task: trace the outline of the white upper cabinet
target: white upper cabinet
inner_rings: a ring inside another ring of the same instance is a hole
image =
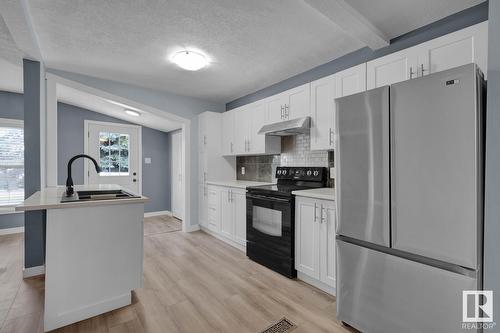
[[[223,155],[227,156],[236,155],[248,155],[279,154],[281,151],[281,139],[278,137],[265,136],[257,133],[266,122],[268,111],[268,100],[261,100],[224,113],[223,116],[223,132],[222,137]]]
[[[366,63],[361,64],[342,71],[335,74],[336,80],[337,82],[336,87],[336,98],[350,95],[358,93],[366,90]]]
[[[258,134],[259,131],[266,122],[268,108],[268,104],[264,101],[258,101],[250,105],[248,112],[249,117],[247,125],[249,125],[250,131],[248,135],[247,154],[255,155],[270,154],[277,154],[281,153],[281,137],[267,136],[263,134]]]
[[[250,117],[250,109],[248,106],[244,106],[237,109],[233,111],[235,113],[234,117],[235,121],[233,138],[234,142],[234,152],[238,155],[245,154],[248,149],[248,139],[251,129],[249,125]]]
[[[488,25],[486,21],[473,26],[457,31],[422,44],[418,48],[418,53],[419,75],[424,75],[445,70],[470,63],[475,62],[486,76],[487,71]]]
[[[417,54],[415,48],[409,48],[371,61],[367,63],[367,89],[371,89],[403,81],[417,77]]]
[[[234,110],[233,110],[222,113],[222,143],[221,141],[222,148],[222,152],[224,156],[228,156],[233,155],[234,149],[234,129],[235,123],[234,118],[235,114]]]
[[[335,74],[318,80],[311,83],[311,141],[311,150],[324,150],[333,148],[333,135],[332,130],[334,127],[334,117],[335,105],[334,100],[336,96],[336,79]]]
[[[479,66],[483,73],[487,74],[487,54],[488,22],[483,22],[473,26],[460,30],[412,47],[371,61],[367,63],[367,88],[370,89],[387,85],[433,73],[474,62]]]
[[[288,102],[286,93],[280,93],[282,94],[275,95],[270,97],[265,100],[268,105],[268,112],[267,123],[274,123],[279,122],[285,120],[285,106]]]
[[[312,119],[311,130],[311,150],[325,150],[334,148],[334,135],[333,130],[335,127],[335,98],[341,97],[361,92],[366,90],[366,64],[364,63],[359,65],[315,81],[311,83],[311,115]]]
[[[272,96],[266,99],[268,107],[268,112],[267,123],[274,123],[298,118],[308,116],[310,116],[310,83],[308,83],[303,85],[286,91],[277,95]]]
[[[294,119],[303,117],[310,116],[310,82],[301,86],[291,89],[286,92],[288,102],[285,106],[285,116],[286,120]]]

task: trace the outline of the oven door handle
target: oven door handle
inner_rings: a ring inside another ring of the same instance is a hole
[[[291,199],[287,199],[274,197],[266,196],[251,194],[247,194],[247,198],[254,199],[266,200],[270,201],[285,202],[287,203],[291,201]]]

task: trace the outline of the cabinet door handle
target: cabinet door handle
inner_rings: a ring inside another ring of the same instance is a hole
[[[318,221],[317,220],[317,209],[316,205],[317,206],[315,202],[314,204],[314,222]]]
[[[332,130],[333,129],[329,128],[329,145],[332,146],[333,146],[332,137]]]
[[[412,79],[414,74],[416,73],[414,71],[413,73],[413,68],[414,67],[410,66],[410,79]]]
[[[207,138],[205,134],[204,136],[204,140],[203,138],[204,144],[205,146],[207,143]]]
[[[423,76],[425,71],[427,70],[425,69],[423,64],[421,64],[421,76]]]
[[[321,204],[321,223],[325,222],[326,224],[327,222],[327,217],[326,210]]]
[[[231,141],[230,146],[230,152],[233,153],[233,144]]]
[[[250,139],[248,139],[248,152],[250,152]]]

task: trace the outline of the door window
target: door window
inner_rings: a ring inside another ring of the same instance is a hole
[[[108,132],[99,132],[99,146],[101,171],[100,176],[129,176],[129,135],[125,134]]]

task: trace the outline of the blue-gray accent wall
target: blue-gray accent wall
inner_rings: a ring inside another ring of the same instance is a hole
[[[171,210],[170,186],[171,182],[171,155],[170,138],[168,133],[145,127],[142,127],[142,155],[143,185],[142,183],[143,194],[151,199],[145,205],[145,212]],[[58,139],[58,184],[64,184],[67,176],[67,161],[75,155],[84,153],[84,120],[90,120],[117,123],[130,124],[129,122],[85,109],[63,103],[58,103],[57,121]],[[84,163],[81,159],[74,162],[73,167],[73,179],[75,184],[84,184]],[[151,164],[144,164],[144,157],[151,157]]]
[[[24,105],[23,94],[1,91],[0,92],[0,118],[23,120],[24,118]],[[0,215],[0,229],[20,227],[24,226],[24,214],[13,213],[11,214],[4,214]]]
[[[226,110],[230,110],[282,92],[287,90],[313,81],[365,62],[384,56],[444,35],[467,27],[484,21],[488,19],[488,1],[449,16],[403,35],[392,39],[389,46],[374,51],[366,47],[355,51],[341,57],[302,73],[255,92],[232,101],[226,104]]]
[[[42,106],[41,99],[41,94],[44,89],[42,82],[44,83],[43,65],[39,62],[25,59],[23,59],[24,105],[24,142],[25,154],[24,158],[25,168],[25,199],[41,189],[41,159],[40,130]],[[32,211],[24,213],[24,224],[25,228],[24,237],[24,254],[25,258],[24,265],[27,268],[43,265],[45,261],[45,228],[46,224],[45,215],[45,211]]]
[[[500,250],[500,140],[500,25],[500,1],[490,1],[489,6],[489,37],[488,44],[489,48],[488,61],[488,92],[487,99],[486,152],[485,189],[484,256],[484,289],[489,290],[493,290],[494,311],[493,318],[498,324],[492,328],[484,331],[500,333],[500,325],[498,325],[500,318],[500,258],[498,254]]]

